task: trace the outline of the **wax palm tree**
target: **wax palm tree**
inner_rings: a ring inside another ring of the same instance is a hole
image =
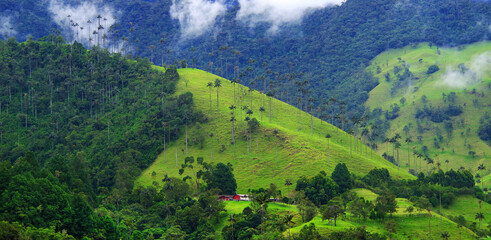
[[[213,158],[212,150],[213,144],[213,140],[214,134],[212,133],[209,134],[210,138],[210,147],[211,157],[211,161],[213,161],[212,158],[213,160],[212,156]]]
[[[221,80],[219,79],[215,79],[214,86],[216,89],[217,87],[217,113],[219,110],[219,89],[221,86]]]
[[[291,224],[295,224],[296,223],[292,221],[294,216],[295,215],[289,214],[287,214],[284,219],[284,223],[288,225],[289,233],[289,239],[291,239]]]
[[[161,60],[161,65],[163,68],[164,64],[164,60],[163,62],[164,56],[164,47],[166,34],[164,34],[166,33],[162,34],[162,36],[159,41],[160,44],[162,49]]]
[[[447,232],[449,231],[444,231],[446,232],[441,233],[441,238],[445,240],[448,240],[450,236],[451,235]]]
[[[238,84],[238,79],[236,78],[232,78],[231,83],[233,84],[234,96],[234,106],[236,103],[236,95],[235,86],[237,82]]]
[[[364,143],[366,150],[366,158],[368,154],[368,146],[366,144],[367,140],[366,142],[366,139],[369,133],[369,130],[367,128],[363,128],[362,133],[361,131],[361,136],[365,138],[365,145]],[[361,154],[362,154],[362,150],[364,149],[359,149],[361,150]]]
[[[234,223],[238,222],[237,221],[237,219],[236,219],[234,214],[233,213],[229,216],[228,220],[231,224],[231,239],[235,239],[234,234]]]
[[[431,215],[432,217],[431,210],[432,210],[431,207],[429,207],[426,209],[428,213],[428,220],[429,218],[428,225],[428,236],[430,240],[431,238]]]
[[[484,176],[482,173],[482,171],[486,169],[485,165],[484,164],[480,164],[478,167],[478,171],[480,171],[480,175],[483,176]],[[483,178],[481,181],[481,188],[484,192],[483,184],[484,180],[483,182]]]
[[[410,150],[409,145],[407,149],[408,153],[408,165],[409,169],[411,169],[410,166]],[[411,137],[409,137],[405,139],[405,142],[408,146],[411,142],[412,144],[412,140]]]
[[[429,175],[429,164],[433,164],[434,163],[433,159],[430,158],[426,156],[424,159],[427,163],[427,175]]]
[[[231,112],[232,114],[230,121],[232,124],[232,142],[234,145],[234,158],[235,156],[235,137],[234,133],[235,127],[234,125],[236,120],[234,114],[233,116],[233,112]]]
[[[262,115],[263,117],[263,111],[264,113],[265,109],[262,105],[259,109],[261,118],[261,123],[263,120]]]
[[[481,212],[477,213],[476,214],[475,219],[479,219],[479,230],[481,233],[482,227],[482,220],[485,219],[484,214]]]
[[[212,82],[208,82],[207,85],[207,86],[209,89],[209,99],[210,107],[210,111],[212,110],[211,97],[211,90],[213,86],[213,83]]]
[[[445,160],[446,166],[446,170],[448,173],[448,166],[449,160],[447,160],[449,159]]]
[[[262,192],[260,193],[256,193],[253,197],[253,201],[260,205],[261,213],[261,226],[262,224],[261,230],[264,237],[264,223],[263,225],[265,214],[265,206],[269,201],[269,197],[267,193],[266,192]]]
[[[349,142],[350,150],[350,156],[352,156],[352,150],[351,137],[350,139],[350,144]],[[353,135],[354,133],[355,132],[351,129],[350,129],[346,132],[350,135]],[[353,138],[354,140],[354,135]]]
[[[328,167],[330,164],[330,140],[331,136],[328,132],[325,137],[327,138],[328,142],[328,148],[327,150],[329,151],[327,151],[328,155],[327,153],[328,157]]]
[[[277,137],[279,136],[277,136],[279,132],[277,129],[274,129],[273,132],[273,134],[275,138],[275,163],[277,164],[278,157],[278,153],[277,148],[278,144]]]

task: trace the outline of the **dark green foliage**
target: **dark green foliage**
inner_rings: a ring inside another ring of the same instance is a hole
[[[214,169],[210,169],[204,173],[203,178],[207,183],[207,189],[220,189],[219,194],[235,194],[237,186],[236,181],[233,174],[233,170],[232,165],[228,164],[219,163],[210,167]]]
[[[485,114],[480,120],[480,122],[478,130],[478,134],[481,140],[482,139],[484,141],[490,141],[491,139],[491,118],[489,114]]]
[[[450,117],[458,116],[462,114],[463,110],[461,106],[450,105],[442,109],[443,108],[437,107],[439,108],[434,108],[431,106],[424,105],[422,109],[418,108],[416,109],[415,118],[419,119],[428,118],[433,122],[438,123],[440,123],[446,120],[450,120]]]
[[[315,224],[313,223],[311,223],[307,225],[303,226],[298,235],[299,236],[295,236],[295,239],[302,240],[306,239],[313,240],[319,240],[324,239],[319,233],[316,229]]]
[[[363,181],[367,184],[373,187],[380,186],[387,184],[390,184],[391,178],[389,173],[387,169],[383,168],[384,169],[378,169],[376,168],[371,170],[368,174],[363,177]]]
[[[164,184],[166,188],[160,194],[153,188],[133,188],[134,179],[153,161],[161,150],[164,136],[171,141],[179,136],[181,126],[203,120],[202,115],[194,111],[192,94],[186,93],[180,96],[173,96],[179,76],[175,67],[168,67],[165,73],[153,71],[148,60],[129,61],[118,54],[113,54],[98,48],[88,51],[79,44],[67,45],[57,42],[33,42],[17,43],[11,38],[8,42],[0,42],[0,67],[2,76],[0,85],[5,91],[0,98],[0,122],[2,126],[0,146],[0,181],[0,219],[17,222],[38,228],[53,228],[53,232],[64,230],[78,238],[84,237],[117,239],[141,236],[124,236],[128,231],[118,229],[128,226],[123,224],[116,228],[117,223],[130,217],[140,221],[144,215],[140,210],[152,207],[164,199],[174,203],[185,202],[190,193],[188,185],[181,180],[172,179]],[[153,228],[161,221],[159,212],[164,218],[174,214],[179,206],[173,205],[146,216],[147,222],[137,226],[143,235],[146,229],[156,232],[163,232]],[[96,216],[93,209],[102,206],[119,219]],[[166,132],[162,127],[166,122]]]
[[[311,201],[318,206],[326,204],[332,198],[338,194],[336,190],[338,187],[334,181],[330,178],[320,173],[315,176],[311,178],[309,178],[302,176],[298,179],[297,184],[295,190],[298,191],[304,191],[307,198]]]
[[[249,128],[252,133],[256,132],[257,130],[258,128],[259,130],[260,125],[259,121],[255,118],[253,118],[247,122]]]
[[[74,237],[65,233],[56,232],[53,228],[47,228],[25,227],[17,223],[9,223],[5,221],[0,221],[0,239],[10,240],[11,239],[39,239],[62,240],[74,240]]]
[[[377,197],[375,205],[373,210],[371,214],[370,213],[370,218],[375,219],[384,219],[386,215],[386,214],[390,214],[392,217],[392,213],[396,211],[397,203],[395,199],[396,197],[397,196],[392,193],[388,192],[384,192]]]
[[[428,68],[427,73],[428,74],[432,74],[438,71],[439,71],[439,67],[436,65],[432,65]]]
[[[363,103],[368,97],[367,93],[377,85],[373,78],[356,76],[367,74],[362,70],[374,56],[389,48],[400,48],[409,44],[419,42],[429,42],[438,46],[451,46],[489,39],[487,24],[489,20],[490,5],[485,1],[455,1],[435,0],[427,1],[419,0],[403,4],[395,0],[379,0],[368,3],[361,0],[354,0],[336,7],[320,9],[305,17],[301,24],[283,26],[277,35],[271,36],[267,33],[268,24],[261,24],[252,30],[247,23],[229,20],[235,18],[239,9],[236,5],[231,4],[228,12],[219,18],[227,24],[220,24],[219,34],[213,35],[213,30],[204,35],[184,42],[180,40],[179,24],[174,24],[169,12],[172,1],[135,1],[111,0],[107,2],[121,12],[116,25],[112,27],[118,31],[107,31],[109,42],[121,42],[120,38],[124,36],[128,38],[127,44],[131,54],[151,57],[164,55],[164,64],[184,62],[187,60],[199,68],[211,71],[231,79],[233,72],[233,64],[238,65],[245,69],[250,65],[255,74],[244,73],[245,77],[241,81],[250,87],[254,77],[265,75],[268,82],[272,79],[267,70],[260,67],[260,61],[249,64],[248,59],[260,59],[268,62],[272,72],[284,74],[305,72],[307,68],[314,76],[309,87],[317,99],[333,96],[346,102],[349,110],[363,112]],[[2,5],[2,9],[10,14],[12,23],[19,36],[25,37],[30,33],[37,39],[54,31],[50,30],[55,24],[48,10],[49,2],[28,0],[20,2],[8,0]],[[281,98],[292,103],[296,102],[296,97],[288,98],[286,94],[293,95],[293,83],[282,82],[275,84]],[[52,36],[46,39],[60,41],[59,37]],[[217,63],[211,69],[209,62]]]
[[[358,228],[346,230],[344,231],[336,231],[332,233],[329,235],[329,239],[335,240],[356,239],[377,240],[384,240],[387,238],[386,237],[380,234],[376,233],[371,233],[367,231],[365,227],[358,227]]]
[[[335,168],[331,175],[332,180],[338,185],[338,193],[343,193],[347,191],[352,188],[352,184],[353,182],[351,178],[351,175],[347,167],[344,163],[338,163]]]

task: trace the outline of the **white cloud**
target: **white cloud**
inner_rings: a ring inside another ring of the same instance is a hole
[[[12,23],[11,25],[11,20],[9,16],[0,16],[0,35],[2,36],[7,36],[7,38],[15,36],[17,33],[18,32],[14,29]]]
[[[218,0],[213,2],[206,0],[172,0],[172,5],[170,9],[170,13],[172,18],[179,20],[180,23],[182,36],[185,38],[190,38],[197,37],[201,35],[210,29],[214,24],[218,16],[226,12],[226,8],[225,4],[223,0]]]
[[[291,23],[296,23],[302,20],[305,15],[315,10],[324,8],[331,5],[339,5],[345,1],[343,0],[238,0],[240,5],[240,9],[237,14],[237,19],[247,23],[253,26],[261,22],[266,22],[271,24],[270,32],[275,33],[282,24]]]
[[[102,36],[104,32],[109,36],[109,28],[115,21],[114,16],[116,15],[116,11],[111,7],[103,4],[103,1],[86,1],[76,5],[65,5],[63,1],[59,0],[51,0],[48,8],[52,15],[53,20],[64,29],[66,40],[76,40],[87,45],[90,34],[92,41],[92,45],[97,44],[97,37],[102,45]],[[93,31],[98,31],[99,22],[98,15],[102,17],[100,20],[100,24],[104,29],[99,30],[99,34],[94,36]],[[75,28],[72,24],[79,24]],[[89,19],[92,23],[87,23]],[[108,39],[104,40],[107,44]]]
[[[468,67],[461,64],[458,68],[447,67],[446,71],[442,78],[441,83],[448,86],[456,88],[464,88],[470,85],[480,82],[483,77],[491,73],[491,52],[486,52],[479,55],[474,58],[473,59]]]

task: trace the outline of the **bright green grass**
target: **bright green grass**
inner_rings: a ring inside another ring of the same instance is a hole
[[[286,192],[285,179],[291,179],[294,183],[300,175],[312,176],[323,170],[330,174],[337,163],[346,163],[350,171],[356,174],[362,175],[374,168],[388,168],[392,176],[399,178],[412,178],[407,172],[402,170],[398,173],[394,166],[370,150],[362,155],[349,152],[352,139],[349,135],[327,123],[314,118],[314,133],[312,137],[310,127],[311,119],[309,114],[301,112],[296,108],[277,100],[273,100],[272,121],[269,121],[269,100],[265,97],[265,110],[261,124],[261,131],[253,137],[251,152],[247,156],[247,148],[244,136],[246,123],[242,120],[246,115],[237,108],[235,112],[236,120],[236,157],[234,157],[234,147],[231,143],[232,139],[231,135],[232,129],[229,106],[234,104],[234,92],[233,85],[228,80],[222,79],[222,86],[219,90],[219,112],[216,111],[217,103],[216,87],[211,89],[212,107],[210,111],[210,90],[205,86],[209,82],[213,82],[218,76],[196,69],[179,69],[180,79],[177,94],[189,91],[193,94],[196,108],[204,112],[208,118],[208,122],[201,125],[203,133],[207,136],[213,131],[214,138],[207,137],[203,150],[196,146],[188,146],[188,156],[205,157],[205,161],[211,162],[211,147],[213,147],[213,162],[230,162],[234,168],[234,173],[238,186],[237,193],[246,193],[248,189],[263,187],[268,187],[270,183],[275,183],[282,191]],[[176,143],[168,144],[165,151],[160,154],[156,160],[137,180],[137,185],[149,185],[155,182],[160,184],[165,173],[175,177],[183,177],[178,175],[178,170],[185,159],[185,136],[177,140],[177,165],[176,161]],[[254,113],[251,117],[261,120],[259,109],[262,103],[263,95],[255,91],[243,97],[243,105],[252,106]],[[247,91],[245,87],[236,86],[236,106],[239,106],[239,91]],[[191,140],[196,126],[189,126],[188,131]],[[329,141],[329,162],[328,159],[328,140],[324,137],[328,132],[332,137]],[[275,142],[278,142],[278,162],[275,157]],[[278,129],[279,133],[277,139],[273,134],[273,129]],[[222,153],[218,151],[222,145],[226,148]],[[152,176],[152,172],[156,172],[156,176]]]
[[[298,234],[302,227],[307,224],[314,223],[318,231],[324,236],[329,234],[334,231],[340,231],[357,227],[365,226],[369,232],[383,234],[387,234],[384,226],[384,222],[379,220],[362,220],[348,215],[338,218],[336,227],[332,221],[330,225],[327,220],[323,221],[320,216],[316,216],[312,221],[303,224],[296,208],[293,204],[289,209],[288,204],[278,203],[269,203],[267,208],[269,213],[284,215],[289,211],[295,216],[293,221],[295,222],[291,229],[291,234]],[[415,211],[410,215],[406,212],[406,208],[413,205],[409,200],[402,198],[397,198],[397,211],[393,214],[392,219],[397,222],[397,233],[393,239],[427,239],[428,229],[428,216],[426,211]],[[476,236],[467,228],[459,229],[456,224],[445,217],[441,217],[438,213],[432,212],[431,223],[432,239],[439,239],[442,232],[447,231],[451,234],[451,239],[458,239],[459,233],[462,230],[462,239],[472,239]],[[465,216],[467,220],[471,220],[470,215],[474,216],[475,209],[472,209],[472,204],[478,205],[476,199],[471,196],[462,196],[457,198],[454,204],[448,209],[443,210],[444,215],[470,214],[469,217]],[[251,206],[251,202],[239,201],[226,201],[225,208],[228,214],[234,213],[235,214],[241,213],[245,207]],[[376,194],[366,189],[353,189],[358,195],[366,198],[364,199],[376,198]],[[221,229],[228,224],[226,220],[228,216],[223,216],[220,226],[216,231],[221,231]],[[482,204],[483,210],[488,220],[487,212],[491,211],[489,204]],[[282,234],[288,237],[288,230]],[[486,227],[485,222],[482,227]],[[471,213],[464,213],[473,211]]]
[[[379,195],[375,193],[370,190],[362,188],[352,189],[351,191],[356,193],[358,197],[362,197],[366,200],[373,201],[375,201],[378,196]]]
[[[392,218],[397,224],[397,232],[393,237],[393,239],[428,239],[428,216],[426,211],[414,212],[409,217],[409,214],[405,212],[406,208],[412,205],[407,199],[397,198],[398,205],[396,214],[395,212]],[[362,220],[349,215],[342,217],[337,220],[337,226],[334,226],[334,223],[329,224],[327,220],[323,221],[320,216],[315,217],[311,222],[305,223],[301,223],[291,229],[292,234],[294,233],[298,233],[304,225],[314,223],[319,232],[323,235],[327,235],[334,231],[340,231],[352,228],[364,226],[369,232],[374,233],[387,234],[387,233],[384,227],[384,222],[379,220]],[[444,217],[440,219],[440,215],[432,212],[431,223],[431,233],[432,239],[440,239],[441,232],[448,231],[451,236],[451,239],[458,239],[460,230],[455,223]],[[462,239],[472,239],[476,236],[469,230],[465,228],[462,231]]]
[[[478,199],[474,197],[469,195],[463,196],[458,196],[454,201],[452,205],[447,209],[442,209],[444,216],[456,216],[463,215],[467,221],[472,221],[479,222],[475,218],[476,213],[480,212],[484,213],[485,218],[484,222],[491,223],[491,205],[483,201],[482,201],[481,205],[481,209],[479,209]],[[487,224],[483,224],[484,228]]]
[[[403,135],[400,157],[403,169],[408,170],[408,157],[407,150],[413,151],[413,147],[419,151],[424,144],[430,148],[430,155],[435,158],[435,162],[440,161],[443,170],[452,168],[456,170],[461,166],[470,169],[474,175],[479,164],[489,165],[491,161],[491,146],[480,140],[477,135],[477,130],[481,116],[486,112],[490,112],[491,94],[489,87],[491,80],[491,68],[484,74],[481,82],[461,88],[452,87],[442,84],[442,80],[447,68],[455,68],[463,62],[468,68],[475,57],[486,52],[491,53],[491,41],[462,46],[464,49],[452,48],[440,48],[441,55],[437,54],[435,45],[431,49],[425,42],[414,48],[409,46],[402,49],[392,49],[377,56],[372,62],[368,69],[375,73],[377,66],[381,66],[381,73],[376,75],[380,80],[380,84],[370,92],[370,97],[366,105],[372,108],[380,107],[384,110],[390,109],[390,105],[396,103],[401,107],[400,116],[391,123],[391,128],[386,135],[390,137],[397,133]],[[444,105],[442,99],[442,93],[448,94],[453,91],[457,94],[457,105],[465,105],[463,115],[453,118],[453,130],[449,142],[443,123],[436,124],[427,120],[421,121],[422,125],[429,130],[422,134],[417,134],[414,115],[416,107],[422,108],[421,96],[426,95],[429,104],[435,107]],[[412,88],[398,91],[394,96],[389,95],[391,86],[395,79],[393,70],[395,66],[401,66],[403,60],[407,63],[411,72],[417,77]],[[445,139],[440,147],[445,149],[435,149],[433,145],[433,139],[436,135],[435,129],[438,125]],[[403,131],[404,126],[411,124],[410,135],[414,142],[409,145],[403,143],[406,137]],[[441,70],[429,76],[426,73],[428,67],[436,63]],[[485,171],[485,186],[491,187],[489,171]],[[485,93],[483,98],[470,93],[474,87],[478,93]],[[393,80],[389,83],[386,82],[384,76],[388,72]],[[379,154],[386,152],[385,144],[379,148]],[[410,166],[414,169],[414,159],[410,153]],[[472,158],[468,155],[470,150],[476,152],[476,157]],[[399,101],[402,97],[406,97],[406,102],[403,106]],[[474,106],[472,101],[477,98],[480,106]],[[420,144],[416,138],[420,135],[424,138]],[[426,171],[426,164],[422,163],[422,169]],[[464,121],[464,125],[459,124],[462,118]],[[447,165],[444,160],[450,160]],[[417,169],[421,169],[420,162]],[[472,145],[469,149],[467,144]],[[422,59],[421,64],[418,59]]]

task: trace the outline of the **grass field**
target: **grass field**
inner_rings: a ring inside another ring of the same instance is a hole
[[[456,170],[462,166],[471,170],[472,174],[477,174],[477,166],[484,164],[488,166],[491,161],[491,150],[490,143],[483,142],[477,135],[480,117],[486,112],[491,113],[491,42],[482,42],[457,48],[442,48],[430,47],[427,43],[422,43],[416,46],[409,46],[402,49],[392,49],[381,54],[373,60],[368,69],[376,74],[379,66],[381,72],[375,75],[379,78],[380,84],[370,92],[370,98],[365,105],[372,108],[381,107],[383,111],[389,110],[391,105],[397,103],[400,107],[399,117],[392,121],[387,136],[391,137],[396,133],[403,135],[401,151],[401,160],[407,172],[407,150],[413,151],[413,147],[420,152],[423,145],[427,145],[429,155],[436,161],[440,161],[443,170],[452,168]],[[445,131],[444,123],[434,123],[426,119],[420,121],[421,126],[426,129],[424,133],[417,133],[417,122],[414,116],[416,109],[423,107],[422,96],[425,95],[427,99],[427,104],[436,108],[446,106],[449,102],[444,102],[442,94],[448,95],[454,91],[456,95],[455,104],[463,107],[463,113],[459,116],[451,118],[453,129],[449,134]],[[462,86],[457,86],[460,82],[456,81],[454,85],[450,85],[443,79],[451,79],[447,73],[451,69],[458,69],[458,65],[462,63],[468,68],[473,68],[478,62],[479,56],[486,56],[480,72],[477,71],[480,81]],[[410,72],[414,74],[414,80],[411,85],[389,94],[393,85],[397,80],[394,75],[394,67],[399,66],[404,71],[404,64],[408,64]],[[436,131],[440,131],[444,141],[439,143],[439,148],[435,148],[434,138],[438,135]],[[434,64],[438,65],[440,70],[430,75],[426,73],[429,67]],[[486,170],[484,174],[485,186],[490,187],[489,175],[490,171]],[[404,141],[409,135],[414,142],[406,145]],[[389,73],[391,78],[390,82],[385,81],[385,73]],[[407,137],[403,130],[406,125],[410,130]],[[380,154],[387,150],[384,146],[378,149]],[[400,99],[404,97],[407,100],[402,105]],[[474,157],[470,156],[470,150],[476,153]],[[417,136],[423,137],[421,142],[417,141]],[[422,168],[426,170],[426,164],[422,162]],[[413,159],[411,154],[411,165],[414,166]],[[450,160],[447,165],[444,160]],[[477,93],[472,93],[474,88]]]
[[[301,218],[295,206],[291,206],[290,210],[295,216],[294,220],[295,224],[291,229],[291,234],[297,234],[303,226],[312,223],[316,224],[316,229],[324,236],[334,231],[340,231],[357,227],[365,226],[368,231],[373,233],[388,234],[384,227],[384,221],[368,219],[364,220],[352,217],[349,213],[345,216],[338,218],[337,222],[337,226],[334,226],[333,220],[330,224],[328,220],[322,221],[321,216],[317,216],[311,221],[306,223],[302,223]],[[405,212],[406,208],[412,205],[407,199],[397,198],[398,206],[397,211],[392,218],[397,224],[397,233],[391,237],[394,239],[428,239],[428,223],[429,219],[426,211],[413,213],[409,217],[409,214]],[[441,233],[448,231],[452,239],[458,239],[460,233],[462,230],[462,239],[475,239],[475,235],[469,230],[465,228],[459,229],[455,223],[444,217],[441,218],[438,214],[432,212],[431,223],[431,233],[432,239],[440,239]],[[250,202],[240,202],[230,201],[225,203],[226,209],[228,214],[233,213],[240,213],[243,209],[251,204]],[[268,211],[278,214],[287,214],[288,210],[288,205],[281,203],[269,203]],[[375,195],[367,189],[355,189],[354,191],[365,197]],[[220,229],[227,224],[224,216]],[[288,230],[282,234],[288,237]],[[470,196],[467,200],[473,200]]]
[[[211,151],[213,151],[213,162],[230,162],[234,168],[234,175],[237,180],[239,193],[245,193],[249,189],[263,187],[268,187],[270,183],[275,183],[281,190],[286,191],[284,184],[286,179],[291,179],[294,183],[300,175],[312,176],[323,170],[328,173],[332,172],[336,164],[341,162],[346,163],[350,171],[359,175],[365,174],[373,168],[388,168],[392,176],[399,178],[412,178],[406,171],[398,171],[394,166],[376,154],[369,151],[365,154],[360,155],[350,151],[350,146],[354,140],[351,136],[327,123],[314,118],[314,130],[312,136],[310,127],[311,119],[309,114],[300,111],[296,108],[275,99],[272,100],[272,116],[270,122],[269,117],[270,106],[268,98],[264,97],[266,111],[261,115],[259,109],[263,101],[263,94],[255,91],[251,93],[244,87],[236,85],[235,90],[236,119],[235,126],[236,144],[235,157],[232,141],[232,125],[230,121],[231,113],[229,106],[234,104],[234,88],[232,83],[225,79],[221,79],[222,85],[219,90],[219,111],[217,111],[217,88],[211,88],[211,110],[210,106],[210,89],[206,87],[208,82],[213,82],[218,76],[196,69],[179,69],[180,78],[177,94],[189,91],[193,94],[196,108],[204,112],[209,120],[205,123],[200,125],[200,131],[207,136],[203,148],[190,144],[187,151],[188,156],[204,157],[206,161],[211,162]],[[155,182],[160,184],[164,174],[177,177],[180,166],[184,161],[185,155],[185,137],[181,137],[178,141],[167,145],[165,151],[161,153],[152,165],[144,171],[137,181],[137,185],[149,185]],[[259,120],[261,127],[259,132],[253,135],[252,146],[248,155],[245,137],[246,122],[242,119],[247,115],[239,110],[241,105],[252,106],[253,113],[251,117]],[[189,140],[198,131],[195,125],[188,128]],[[279,131],[277,137],[272,133],[275,128]],[[328,141],[325,137],[328,133],[332,136]],[[239,91],[244,92],[243,97],[239,97]],[[276,162],[276,143],[278,144],[277,158]],[[211,133],[215,134],[213,138],[207,137]]]

